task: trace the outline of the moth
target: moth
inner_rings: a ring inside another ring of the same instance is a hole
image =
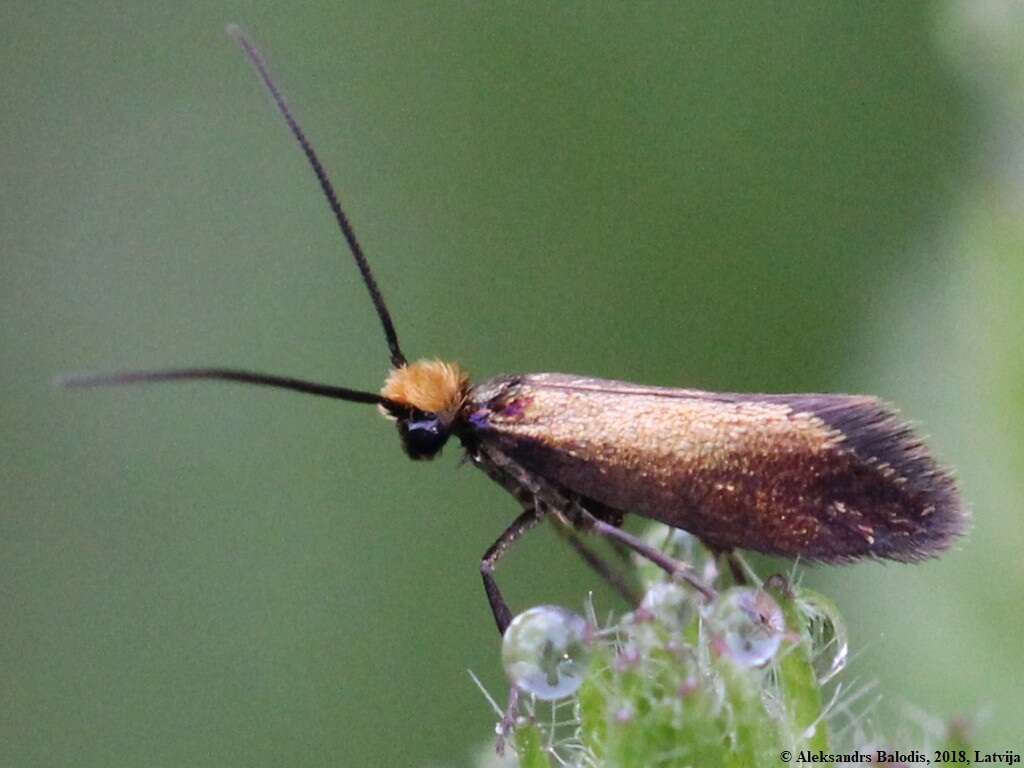
[[[173,381],[217,380],[278,388],[375,406],[396,425],[404,452],[414,461],[435,458],[452,437],[460,442],[469,461],[515,497],[523,510],[484,554],[479,568],[498,630],[503,633],[513,616],[493,576],[498,561],[515,541],[546,518],[552,521],[591,566],[622,588],[612,569],[583,542],[578,531],[608,538],[619,551],[633,550],[710,597],[715,593],[684,565],[620,528],[628,513],[691,532],[716,554],[744,550],[829,563],[851,562],[867,558],[915,561],[940,555],[965,529],[969,518],[952,476],[933,459],[922,441],[891,407],[870,396],[815,394],[732,394],[650,386],[556,373],[503,375],[474,385],[459,364],[433,360],[409,361],[401,350],[392,318],[361,247],[320,160],[270,74],[263,56],[244,33],[233,25],[228,30],[255,69],[308,160],[356,264],[380,320],[390,355],[391,371],[379,393],[261,373],[216,367],[133,371],[70,376],[61,381],[67,387],[87,387]]]

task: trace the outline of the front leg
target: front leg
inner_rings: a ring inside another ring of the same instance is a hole
[[[480,568],[485,590],[499,633],[503,635],[512,618],[512,614],[498,587],[493,575],[497,562],[521,535],[535,526],[543,519],[543,513],[539,512],[535,507],[531,507],[518,516],[486,552],[482,558]]]

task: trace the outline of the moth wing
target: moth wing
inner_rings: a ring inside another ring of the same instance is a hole
[[[968,517],[951,476],[935,462],[920,439],[892,408],[873,397],[817,394],[776,395],[736,394],[665,388],[557,374],[538,374],[492,380],[472,391],[473,422],[479,438],[535,474],[581,498],[624,513],[632,512],[690,531],[712,547],[725,550],[737,548],[824,561],[839,561],[870,557],[912,561],[938,555],[964,530]]]

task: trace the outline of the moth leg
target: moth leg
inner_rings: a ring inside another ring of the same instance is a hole
[[[519,713],[519,689],[514,685],[510,686],[508,704],[497,728],[498,732],[496,743],[496,752],[499,757],[503,757],[505,753],[505,748],[508,738],[514,733],[516,720]]]
[[[742,586],[753,584],[759,584],[760,580],[743,557],[733,550],[722,554],[729,568],[734,581],[737,585]]]
[[[708,602],[716,598],[716,591],[693,574],[692,570],[689,566],[670,557],[631,534],[596,518],[585,510],[581,509],[580,520],[586,529],[612,540],[616,540],[664,570],[672,577],[680,577],[703,595]]]
[[[536,508],[531,507],[518,516],[485,553],[481,561],[480,568],[485,590],[499,633],[503,635],[512,618],[512,614],[498,587],[493,575],[497,562],[521,535],[535,526],[542,520],[543,516]]]
[[[763,585],[765,589],[776,589],[789,599],[793,599],[795,596],[792,586],[788,578],[784,574],[776,573],[766,579]]]
[[[631,557],[631,550],[619,540],[615,539],[608,539],[609,543],[616,554],[625,564],[630,565],[632,564]]]
[[[567,522],[559,515],[553,515],[550,519],[558,533],[593,570],[610,584],[631,606],[635,606],[640,602],[641,596],[629,583],[621,572],[615,569],[583,542]],[[613,544],[619,542],[608,541]]]
[[[728,568],[734,583],[739,586],[746,586],[750,584],[760,584],[760,580],[742,557],[734,550],[721,549],[705,544],[706,548],[713,554],[716,564],[724,563]]]

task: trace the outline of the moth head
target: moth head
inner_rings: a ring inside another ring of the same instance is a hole
[[[395,420],[405,453],[412,459],[432,459],[438,454],[451,434],[451,427],[467,397],[469,389],[469,377],[459,365],[436,360],[423,360],[398,366],[392,369],[381,391],[381,396],[384,400],[380,407],[382,413],[387,417]]]

